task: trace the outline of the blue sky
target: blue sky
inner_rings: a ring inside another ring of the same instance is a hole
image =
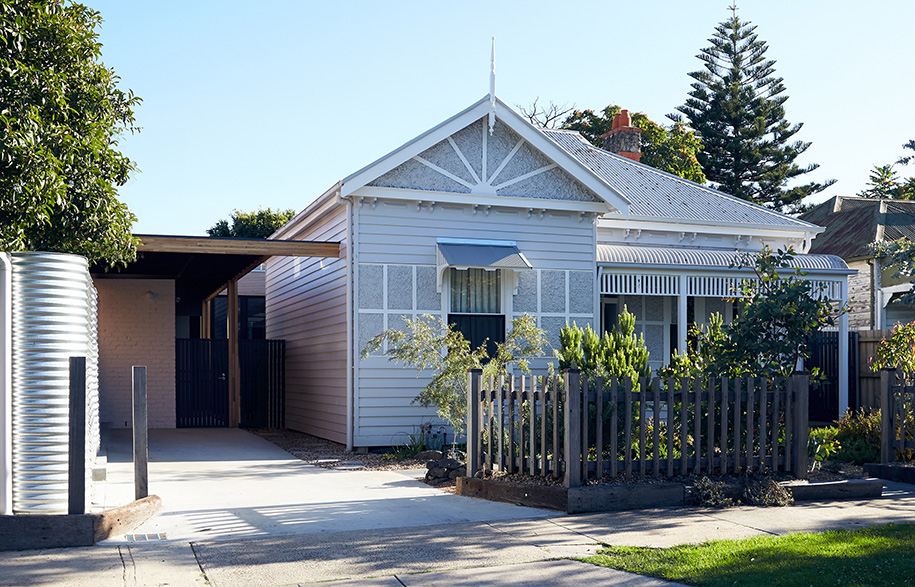
[[[650,0],[643,2],[468,1],[328,2],[265,0],[257,2],[83,0],[102,14],[103,61],[121,77],[121,86],[144,98],[135,115],[142,132],[121,138],[121,148],[141,169],[119,192],[138,218],[136,233],[199,234],[235,209],[286,208],[302,209],[334,183],[475,102],[488,92],[490,37],[496,36],[497,96],[510,105],[528,105],[535,99],[597,110],[612,102],[661,122],[685,100],[691,80],[686,74],[701,67],[697,55],[719,22],[730,16],[727,0]],[[820,169],[805,177],[840,181],[815,199],[854,194],[863,189],[872,166],[894,162],[902,153],[901,144],[915,137],[912,100],[915,83],[915,41],[910,28],[915,19],[915,1],[883,0],[867,3],[833,0],[743,0],[737,15],[754,23],[786,85],[788,120],[805,124],[797,138],[813,143],[799,163],[820,163]]]

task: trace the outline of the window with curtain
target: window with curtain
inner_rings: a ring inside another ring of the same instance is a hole
[[[451,313],[496,314],[501,312],[501,270],[491,271],[476,268],[461,270],[451,268]]]
[[[505,318],[502,313],[501,300],[501,270],[489,271],[477,268],[462,270],[452,268],[450,272],[451,306],[448,322],[456,327],[470,343],[472,348],[476,348],[486,342],[488,355],[493,356],[496,343],[504,341],[505,329]]]

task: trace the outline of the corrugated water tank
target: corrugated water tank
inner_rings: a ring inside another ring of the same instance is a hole
[[[85,481],[87,501],[91,499],[91,464],[98,449],[97,300],[85,258],[72,254],[19,252],[12,254],[12,298],[13,492],[13,511],[18,514],[35,513],[68,513],[69,399],[69,358],[73,356],[87,357],[87,469]]]

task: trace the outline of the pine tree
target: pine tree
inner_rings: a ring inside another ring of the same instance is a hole
[[[810,143],[792,139],[803,124],[790,124],[785,118],[784,104],[787,99],[783,78],[775,76],[775,61],[766,58],[767,45],[755,32],[757,27],[742,21],[736,15],[737,6],[732,6],[733,17],[717,25],[709,47],[702,49],[699,57],[705,69],[688,74],[695,80],[685,104],[677,109],[688,118],[690,126],[700,135],[704,149],[697,155],[707,178],[723,191],[746,200],[781,211],[798,211],[803,208],[801,200],[828,187],[834,180],[788,187],[790,180],[819,168],[815,163],[802,168],[794,161],[809,148]]]

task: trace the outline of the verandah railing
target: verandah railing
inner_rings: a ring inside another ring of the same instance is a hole
[[[484,379],[479,369],[468,374],[467,459],[468,476],[482,469],[539,476],[562,477],[565,487],[575,487],[590,479],[623,476],[672,477],[676,475],[761,471],[784,471],[803,479],[807,474],[808,412],[808,374],[797,374],[788,379],[756,378],[693,380],[590,380],[574,369],[552,377],[516,376]]]
[[[915,385],[912,380],[906,380],[902,370],[892,369],[880,370],[881,380],[880,405],[881,409],[881,464],[887,464],[896,460],[896,451],[903,453],[907,450],[915,450]]]

